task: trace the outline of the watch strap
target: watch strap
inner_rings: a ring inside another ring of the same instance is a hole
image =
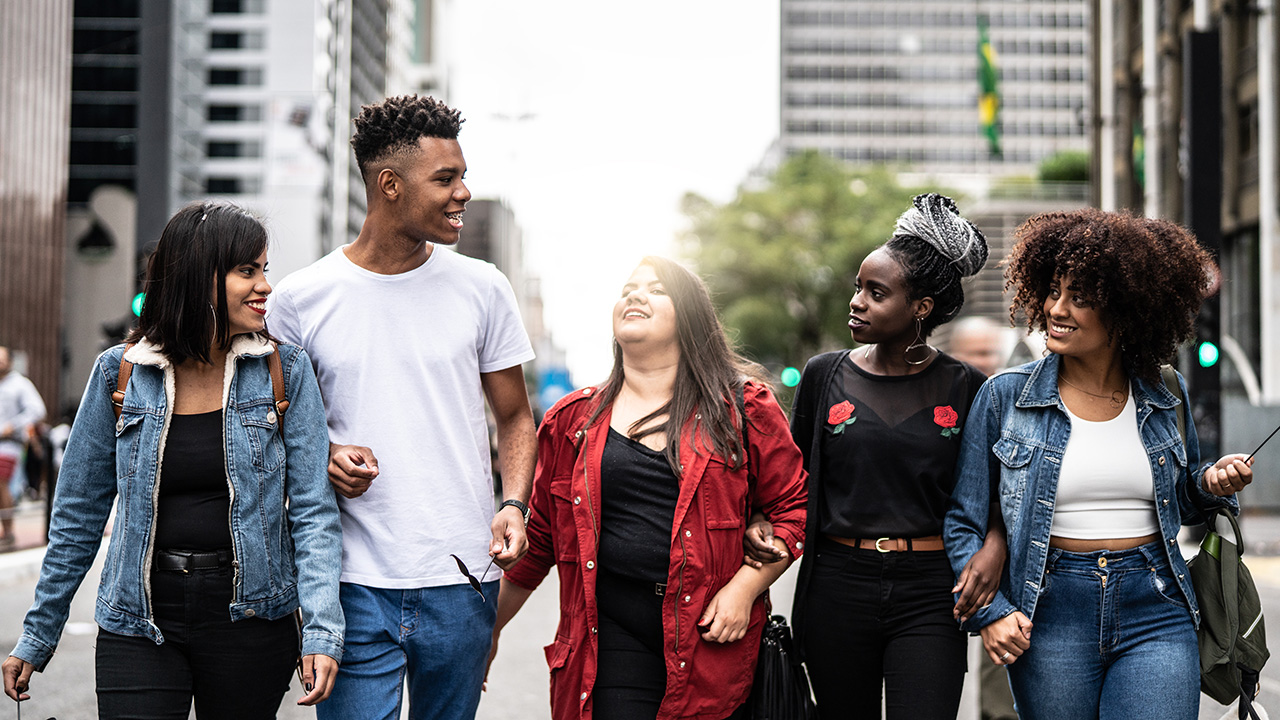
[[[507,499],[499,506],[499,511],[508,506],[514,507],[521,512],[525,523],[527,525],[530,519],[531,511],[528,505],[521,501],[514,499]]]

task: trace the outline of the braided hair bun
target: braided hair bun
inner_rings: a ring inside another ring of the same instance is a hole
[[[915,196],[912,207],[898,218],[893,236],[907,235],[917,237],[933,247],[953,264],[962,277],[972,276],[980,270],[988,258],[988,247],[983,233],[971,222],[961,216],[955,202],[949,197],[936,193],[928,193]]]

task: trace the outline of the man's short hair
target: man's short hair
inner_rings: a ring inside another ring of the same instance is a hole
[[[380,103],[364,106],[353,122],[356,129],[350,141],[362,176],[367,177],[370,165],[397,154],[415,151],[421,138],[430,137],[452,140],[457,138],[462,120],[460,112],[431,97],[415,95],[390,96]]]

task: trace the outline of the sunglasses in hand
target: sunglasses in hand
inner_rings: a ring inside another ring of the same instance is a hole
[[[496,557],[492,557],[481,578],[477,579],[468,569],[466,565],[461,558],[454,554],[449,554],[455,561],[459,570],[467,579],[472,588],[478,593],[483,601],[487,602],[482,589],[482,582],[493,565]]]

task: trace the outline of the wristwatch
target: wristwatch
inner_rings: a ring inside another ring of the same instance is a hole
[[[508,506],[514,507],[521,512],[526,526],[528,523],[530,518],[531,512],[530,508],[525,503],[515,499],[507,499],[499,506],[499,511]]]

